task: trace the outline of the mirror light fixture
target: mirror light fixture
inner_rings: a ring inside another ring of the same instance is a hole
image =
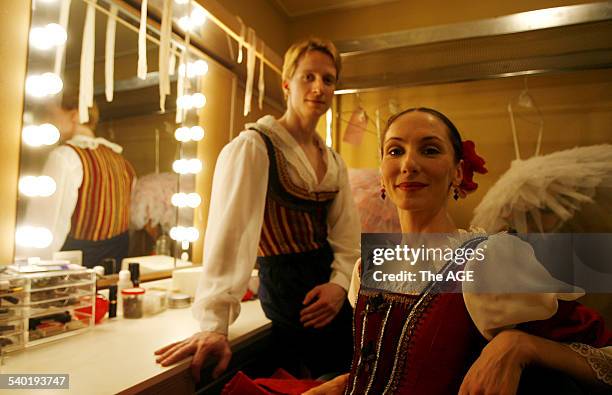
[[[190,227],[176,226],[171,228],[170,232],[170,236],[172,240],[180,241],[195,242],[199,237],[199,231],[194,227]]]
[[[208,63],[204,60],[201,59],[194,62],[189,62],[186,64],[181,64],[179,67],[179,74],[182,78],[186,74],[188,78],[192,78],[198,76],[203,76],[207,74],[208,70]]]
[[[192,193],[184,193],[176,193],[172,195],[171,202],[174,206],[182,208],[183,207],[197,208],[201,203],[201,199],[200,195],[194,192]]]
[[[22,227],[17,228],[15,236],[16,243],[22,247],[31,248],[45,248],[49,246],[53,240],[52,232],[48,229],[43,227],[29,226],[20,226]]]
[[[31,75],[26,78],[26,93],[31,96],[39,98],[55,95],[63,90],[63,83],[60,77],[53,73],[48,72],[40,75]]]
[[[18,187],[20,192],[27,196],[32,197],[48,197],[54,194],[56,190],[56,184],[53,178],[48,176],[25,176],[20,178]]]
[[[200,172],[202,168],[202,164],[200,160],[194,158],[192,159],[183,159],[175,160],[172,167],[175,172],[179,174],[196,174]]]
[[[175,131],[175,139],[181,142],[197,141],[201,140],[204,136],[204,130],[202,127],[195,125],[197,126],[187,127],[185,126],[177,128]]]
[[[40,50],[46,51],[54,47],[57,47],[65,44],[67,39],[67,33],[61,25],[54,23],[50,23],[43,27],[35,27],[30,30],[29,41],[32,46]]]
[[[34,147],[38,147],[44,145],[53,145],[58,141],[60,137],[60,133],[58,129],[54,125],[47,123],[39,125],[29,125],[23,128],[22,133],[22,138],[25,143],[30,146]]]

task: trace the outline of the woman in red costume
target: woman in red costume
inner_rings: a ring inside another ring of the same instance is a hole
[[[382,197],[387,197],[397,206],[403,234],[445,233],[455,234],[458,240],[486,248],[486,262],[481,262],[479,275],[491,280],[489,287],[499,285],[499,292],[490,293],[450,292],[435,292],[435,284],[424,283],[409,290],[384,291],[368,286],[366,278],[354,273],[350,295],[355,303],[354,326],[355,342],[351,372],[310,390],[307,394],[400,394],[423,395],[451,394],[580,393],[609,393],[612,382],[612,334],[604,329],[603,319],[595,312],[575,302],[580,293],[547,292],[537,293],[512,293],[512,288],[522,281],[554,286],[560,284],[541,268],[530,246],[515,236],[503,233],[487,237],[472,230],[464,231],[457,229],[447,210],[449,196],[457,198],[476,186],[471,179],[473,171],[484,172],[483,162],[474,154],[473,143],[463,142],[455,126],[446,116],[432,109],[418,108],[404,111],[390,118],[382,138]],[[476,268],[472,261],[464,269]],[[364,264],[364,277],[369,273]]]

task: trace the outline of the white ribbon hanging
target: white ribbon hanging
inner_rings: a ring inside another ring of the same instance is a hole
[[[252,28],[248,28],[248,40],[247,67],[247,79],[245,89],[245,94],[244,109],[243,114],[244,116],[248,115],[251,109],[251,104],[253,88],[255,66],[256,60],[255,49],[256,51],[256,36],[255,32]]]
[[[163,0],[162,18],[160,34],[159,63],[158,61],[159,73],[159,83],[160,105],[161,112],[165,112],[165,102],[166,98],[170,93],[169,64],[170,42],[172,23],[172,4],[171,0]]]
[[[138,39],[138,56],[137,77],[142,80],[146,79],[147,71],[147,64],[146,41],[147,12],[147,0],[142,0],[141,7],[141,12],[140,25]]]
[[[265,44],[263,40],[261,40],[261,52],[259,72],[258,89],[258,105],[260,110],[263,110],[263,105],[265,93],[264,67],[264,52]]]
[[[241,18],[237,17],[238,20],[241,26],[240,31],[240,40],[238,40],[238,52],[237,63],[242,63],[243,57],[243,46],[245,39],[246,31],[246,27]]]
[[[183,122],[183,109],[178,106],[178,99],[183,96],[184,92],[184,80],[186,77],[186,72],[182,77],[179,72],[177,80],[177,97],[176,116],[175,121],[177,124]],[[185,53],[183,50],[179,56],[179,70],[185,63]]]
[[[116,21],[118,10],[117,6],[111,3],[110,9],[110,13],[108,17],[106,29],[105,56],[105,95],[107,102],[111,102],[113,100],[114,86],[114,68],[115,46],[116,25]]]
[[[171,40],[170,45],[170,52],[168,62],[168,72],[171,77],[175,74],[176,62],[176,55],[177,49],[174,43]]]
[[[71,0],[63,0],[61,6],[60,10],[59,23],[67,33],[68,26]],[[59,76],[62,74],[62,69],[64,57],[65,52],[66,44],[57,47],[55,56],[54,73]]]
[[[92,3],[88,3],[86,12],[83,35],[82,44],[80,68],[79,99],[79,119],[80,123],[85,123],[89,121],[88,108],[93,106],[94,70],[95,42],[95,0]]]

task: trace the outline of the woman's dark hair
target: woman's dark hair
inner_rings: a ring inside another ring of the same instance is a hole
[[[449,131],[449,136],[453,149],[455,162],[458,163],[463,157],[463,148],[461,135],[456,127],[451,120],[439,111],[425,107],[420,107],[416,108],[410,108],[399,112],[393,115],[389,118],[384,132],[381,136],[381,140],[380,144],[381,150],[381,157],[383,154],[383,149],[384,139],[389,128],[399,117],[407,113],[414,112],[421,112],[430,114],[434,116],[445,124]]]

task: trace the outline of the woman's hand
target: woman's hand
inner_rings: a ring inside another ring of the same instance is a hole
[[[301,310],[300,315],[300,320],[306,328],[310,327],[319,328],[323,327],[331,322],[338,313],[342,307],[346,298],[347,293],[342,287],[334,283],[327,283],[316,286],[308,292],[302,304],[309,306]]]
[[[173,343],[155,351],[155,355],[159,355],[155,361],[163,366],[171,365],[184,359],[191,355],[194,355],[191,364],[192,374],[196,381],[200,382],[200,374],[201,368],[206,359],[212,356],[218,358],[218,362],[212,374],[214,378],[218,377],[227,367],[230,361],[232,353],[226,335],[213,332],[199,332],[189,338],[179,342]]]
[[[315,387],[304,393],[301,395],[338,395],[343,394],[348,380],[349,374],[341,375],[316,387]]]
[[[516,395],[522,371],[526,365],[533,361],[530,336],[517,330],[508,330],[502,332],[493,338],[482,351],[479,357],[470,368],[464,379],[459,391],[459,395],[487,395],[491,394],[502,395]]]

